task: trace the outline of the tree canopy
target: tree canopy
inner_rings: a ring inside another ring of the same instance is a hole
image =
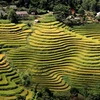
[[[78,10],[78,8],[83,7],[84,10],[94,11],[98,11],[96,12],[100,11],[100,0],[2,0],[0,1],[4,1],[8,3],[16,4],[18,6],[23,6],[29,8],[30,5],[35,8],[37,8],[47,10],[53,10],[53,9],[56,5],[63,4],[65,6],[70,6],[70,8],[72,8],[76,10]]]
[[[13,23],[18,23],[18,19],[16,13],[14,9],[11,9],[8,14],[8,19]]]

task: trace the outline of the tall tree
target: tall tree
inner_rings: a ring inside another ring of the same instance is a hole
[[[96,11],[96,7],[97,3],[96,0],[91,0],[90,3],[90,11],[96,12],[94,11]]]
[[[89,10],[90,3],[89,0],[83,0],[83,1],[82,5],[85,10]]]
[[[53,9],[54,13],[55,11],[56,19],[58,20],[62,20],[66,18],[69,14],[69,10],[70,12],[69,8],[71,7],[67,6],[63,5],[65,4],[59,4],[55,5],[55,7]]]
[[[96,8],[96,11],[99,12],[100,10],[100,0],[98,0]]]
[[[96,10],[96,9],[98,2],[97,1],[99,0],[83,0],[83,1],[82,5],[85,10],[91,11],[95,12]]]
[[[47,0],[40,0],[39,4],[39,8],[44,9],[48,8],[47,7]]]
[[[18,23],[18,19],[16,13],[14,9],[11,9],[8,14],[8,19],[13,23]]]

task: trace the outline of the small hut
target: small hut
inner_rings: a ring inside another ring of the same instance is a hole
[[[27,11],[16,11],[17,16],[22,19],[27,19],[29,15],[28,15]]]

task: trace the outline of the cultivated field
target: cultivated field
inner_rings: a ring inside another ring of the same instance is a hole
[[[0,54],[0,97],[1,95],[0,100],[16,100],[16,95],[19,94],[26,97],[26,100],[29,100],[27,99],[32,98],[32,92],[19,85],[18,85],[20,81],[20,78],[16,70],[13,69],[10,65],[10,63],[9,63],[7,58],[5,54]]]
[[[29,71],[32,76],[33,84],[32,88],[33,86],[34,88],[35,84],[39,83],[39,88],[43,87],[47,87],[54,91],[65,91],[70,90],[71,86],[81,88],[86,86],[91,89],[95,89],[95,88],[99,87],[100,79],[100,54],[99,27],[95,28],[95,31],[93,31],[93,28],[87,28],[85,31],[85,26],[82,28],[78,28],[78,27],[72,30],[67,26],[57,21],[53,20],[44,20],[46,21],[41,20],[41,22],[34,25],[31,27],[35,30],[33,32],[30,30],[22,30],[23,25],[7,24],[6,25],[0,24],[0,49],[1,53],[5,52],[7,57],[8,61],[13,62],[13,66],[14,66],[20,70],[18,71]],[[1,78],[0,81],[6,80],[7,76],[4,77],[5,74],[2,75],[4,72],[2,69],[0,74]],[[7,67],[7,70],[6,68],[5,73],[14,73],[11,68]],[[9,81],[15,86],[11,85],[11,87],[13,90],[16,85],[9,77]],[[23,93],[21,92],[25,90],[21,87],[16,87],[18,88],[18,93]],[[5,60],[5,58],[3,61],[3,54],[1,54],[0,66]],[[16,94],[16,92],[15,91],[12,95],[8,94],[7,96],[14,96],[15,98],[14,94]],[[14,74],[11,74],[10,77],[14,77]],[[7,86],[3,85],[1,85],[5,88],[7,88]],[[4,92],[0,92],[0,94],[4,93],[7,94]],[[11,78],[17,81],[18,77],[17,79]],[[8,84],[5,82],[3,82],[3,84]],[[10,91],[10,88],[7,89]]]

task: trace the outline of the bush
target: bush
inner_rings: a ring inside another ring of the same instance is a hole
[[[23,84],[25,87],[29,87],[31,84],[32,83],[31,76],[29,73],[22,73],[20,74],[22,86]]]
[[[73,97],[77,97],[79,92],[78,89],[74,88],[71,88],[70,92]]]
[[[0,24],[9,24],[11,22],[8,20],[2,20],[4,19],[0,20]]]
[[[26,100],[26,97],[21,95],[16,95],[17,99],[15,100]]]
[[[100,100],[100,94],[95,95],[91,94],[92,95],[89,95],[87,99],[90,100]]]
[[[85,13],[84,9],[81,7],[80,7],[78,11],[79,14],[83,16]]]
[[[35,96],[36,100],[54,100],[53,95],[53,94],[48,88],[44,88],[39,92],[37,92]]]
[[[6,13],[3,17],[3,19],[7,19],[7,15]]]
[[[41,9],[37,9],[37,14],[41,14],[39,15],[43,14],[46,14],[48,12],[45,10]]]
[[[80,20],[74,20],[76,19],[70,20],[71,19],[66,19],[62,21],[63,23],[69,26],[78,25],[82,24]]]

